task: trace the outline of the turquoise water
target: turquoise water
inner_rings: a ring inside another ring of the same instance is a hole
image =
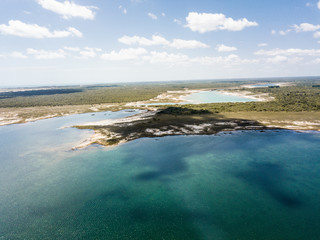
[[[200,91],[202,92],[193,93],[185,97],[186,102],[182,102],[178,104],[199,104],[212,103],[233,102],[252,102],[257,100],[255,100],[250,98],[237,96],[230,95],[219,93],[219,91]],[[151,105],[149,106],[156,105],[174,105],[178,103],[152,103],[150,104],[143,104],[146,105]]]
[[[257,88],[262,87],[266,87],[277,86],[279,85],[273,84],[270,83],[270,84],[265,83],[267,84],[260,84],[250,85],[253,87]]]
[[[91,132],[74,129],[61,129],[61,127],[96,117],[89,114],[78,116],[44,120],[33,123],[0,127],[0,194],[0,239],[204,239],[241,240],[256,239],[275,240],[294,239],[301,240],[319,239],[320,233],[320,158],[320,134],[315,132],[299,133],[292,131],[268,131],[264,132],[252,131],[204,136],[184,136],[157,138],[152,139],[144,138],[110,149],[94,146],[79,151],[70,151],[73,144],[83,140]],[[133,113],[121,112],[119,113],[108,113],[110,118],[122,117]]]
[[[203,92],[194,93],[185,97],[186,101],[185,104],[192,103],[198,104],[199,103],[211,103],[230,102],[251,102],[256,100],[250,98],[223,94],[218,91],[201,91]]]

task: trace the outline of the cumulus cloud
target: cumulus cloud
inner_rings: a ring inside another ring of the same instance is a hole
[[[144,55],[143,60],[149,61],[151,63],[167,63],[171,64],[186,63],[189,61],[189,57],[187,55],[181,54],[176,54],[165,52],[161,52],[153,51],[149,54],[151,55],[145,56]]]
[[[275,64],[276,63],[280,63],[288,61],[288,57],[279,55],[271,58],[267,58],[266,61],[267,63],[271,63]]]
[[[288,33],[292,31],[293,30],[290,29],[286,30],[285,31],[283,30],[279,31],[279,34],[283,36],[288,34]]]
[[[236,51],[237,49],[236,47],[228,46],[227,46],[223,44],[220,44],[216,46],[216,50],[219,52],[227,52]]]
[[[286,49],[280,49],[276,48],[278,49],[266,50],[261,50],[254,52],[255,55],[266,56],[291,56],[295,55],[300,56],[320,56],[320,49],[298,49],[294,48]]]
[[[206,44],[196,40],[189,40],[177,39],[173,39],[173,40],[168,46],[179,49],[187,49],[204,48],[208,48],[210,47]]]
[[[72,27],[70,27],[66,30],[60,31],[55,30],[51,32],[48,28],[40,26],[36,24],[29,24],[22,22],[18,20],[10,20],[8,24],[9,25],[3,24],[0,25],[0,33],[4,35],[12,35],[20,37],[31,38],[35,38],[39,39],[46,38],[61,38],[73,36],[80,37],[82,37],[82,33],[76,29]]]
[[[316,31],[320,29],[320,25],[315,25],[308,23],[302,23],[299,25],[293,25],[293,29],[297,32],[312,32]]]
[[[315,32],[313,35],[314,38],[320,38],[320,32]]]
[[[173,22],[179,25],[182,25],[182,21],[178,19],[174,19]]]
[[[157,20],[158,18],[156,15],[150,12],[149,11],[148,16],[154,20]]]
[[[196,40],[192,40],[174,39],[170,41],[162,37],[157,35],[153,35],[151,39],[145,38],[146,37],[135,36],[129,37],[131,36],[124,36],[118,39],[118,41],[124,44],[129,45],[134,45],[136,44],[142,46],[167,46],[179,49],[187,49],[202,48],[206,48],[210,47],[206,44]]]
[[[95,48],[85,47],[84,49],[79,51],[80,57],[77,58],[87,59],[89,58],[93,58],[97,56],[98,56],[98,52],[100,52],[103,50],[99,48]]]
[[[218,65],[216,64],[229,66],[233,65],[250,64],[252,64],[257,62],[257,60],[253,60],[245,59],[240,58],[239,56],[234,54],[231,54],[227,56],[209,57],[211,56],[199,57],[191,59],[191,62],[196,63],[198,63],[202,65]]]
[[[15,58],[24,59],[25,59],[28,57],[24,54],[20,52],[15,51],[13,52],[8,56]]]
[[[97,48],[87,47],[82,48],[74,47],[69,47],[67,46],[63,48],[68,51],[69,51],[69,55],[71,51],[73,54],[74,58],[79,59],[87,59],[97,57],[99,52],[103,51],[102,50],[101,48]],[[74,55],[76,53],[79,55]]]
[[[60,2],[55,0],[36,0],[41,6],[41,7],[45,9],[53,12],[60,15],[65,19],[78,18],[82,18],[88,20],[93,20],[95,16],[95,14],[92,10],[92,9],[96,9],[98,7],[90,6],[84,6],[76,4],[74,2],[66,0],[64,2]]]
[[[265,47],[269,45],[266,43],[260,43],[259,42],[258,47]]]
[[[126,35],[118,39],[119,42],[128,45],[132,45],[137,44],[143,46],[150,46],[163,45],[167,45],[170,43],[166,39],[162,37],[157,35],[153,35],[151,39],[148,39],[144,37],[136,36],[131,36],[133,37],[127,36]]]
[[[225,30],[232,31],[240,31],[247,27],[259,26],[257,22],[249,21],[245,18],[235,20],[229,17],[226,17],[224,14],[220,13],[204,13],[190,12],[186,18],[187,23],[185,26],[189,28],[193,31],[197,31],[198,32],[203,33],[211,31]]]
[[[320,9],[320,0],[319,1],[317,4],[318,8]]]
[[[109,53],[102,54],[101,57],[102,59],[112,61],[116,61],[133,60],[137,60],[142,55],[144,55],[148,53],[144,48],[129,48],[127,49],[122,49],[118,52],[114,51],[112,51]]]
[[[82,37],[83,35],[80,31],[75,28],[71,27],[69,27],[68,30],[72,35],[78,37]]]
[[[316,25],[308,23],[302,23],[298,25],[296,24],[292,25],[289,29],[285,30],[282,30],[278,32],[281,35],[286,35],[291,32],[298,32],[296,33],[305,32],[314,32],[320,29],[320,25]],[[276,34],[277,32],[273,30],[274,31],[273,34]]]
[[[27,49],[27,53],[28,55],[32,55],[37,59],[56,59],[65,58],[66,56],[66,55],[65,51],[61,49],[54,51],[43,50],[39,50],[31,48],[29,48]]]
[[[80,48],[74,47],[66,47],[68,46],[64,47],[64,49],[69,51],[78,52],[80,51]]]

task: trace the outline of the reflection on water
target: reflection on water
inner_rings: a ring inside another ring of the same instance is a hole
[[[0,127],[0,148],[2,155],[0,161],[0,239],[227,239],[316,239],[320,234],[320,208],[318,204],[320,197],[319,155],[320,134],[314,133],[297,133],[292,131],[240,132],[210,136],[189,136],[167,137],[155,139],[141,139],[110,149],[95,147],[77,151],[69,151],[71,144],[90,133],[72,129],[60,129],[61,126],[70,125],[79,120],[77,115],[69,118],[51,119],[28,124]],[[133,113],[119,112],[108,117],[121,117]]]

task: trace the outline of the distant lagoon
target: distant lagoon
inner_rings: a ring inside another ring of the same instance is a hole
[[[221,93],[218,91],[199,91],[201,92],[191,93],[191,94],[184,97],[183,98],[183,102],[177,103],[171,103],[173,102],[165,103],[160,103],[162,102],[157,103],[143,104],[141,105],[165,105],[186,104],[199,104],[212,103],[233,102],[252,102],[257,100],[248,97],[244,97],[240,96],[232,95]]]
[[[292,239],[303,240],[317,239],[320,234],[320,174],[320,136],[319,132],[271,131],[245,131],[206,136],[178,136],[158,138],[143,138],[109,149],[98,146],[91,146],[86,149],[74,151],[70,149],[89,136],[91,131],[62,127],[107,118],[118,118],[131,115],[137,112],[120,111],[78,115],[42,120],[35,122],[0,127],[0,239],[218,239],[227,240],[270,239],[275,240]]]

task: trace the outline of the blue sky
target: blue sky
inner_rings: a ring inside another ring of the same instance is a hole
[[[311,76],[320,75],[320,1],[286,0],[270,1],[244,0],[133,0],[0,0],[0,86],[14,86],[80,84],[144,81],[162,81],[199,79],[298,76]]]

